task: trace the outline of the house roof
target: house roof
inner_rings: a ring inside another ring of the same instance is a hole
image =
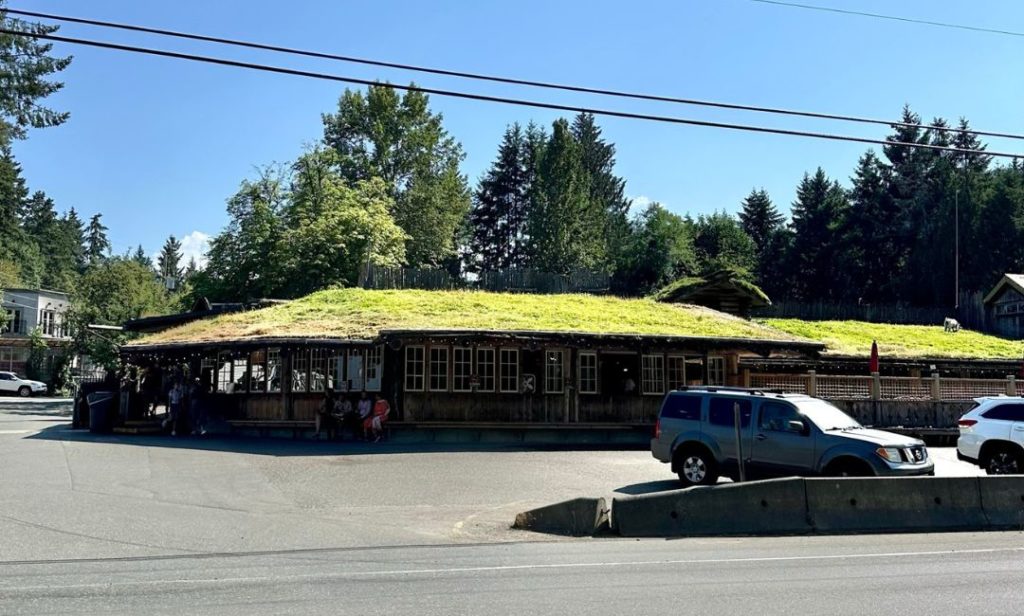
[[[772,328],[699,306],[660,303],[649,299],[634,299],[578,294],[552,295],[455,291],[337,289],[319,292],[284,304],[262,309],[215,316],[140,338],[127,346],[141,346],[227,342],[261,338],[294,338],[375,340],[385,331],[448,332],[532,332],[616,335],[627,336],[667,336],[791,342],[810,342],[805,339]]]
[[[983,299],[983,303],[989,303],[999,296],[1003,292],[1004,288],[1008,286],[1020,293],[1024,296],[1024,274],[1017,274],[1005,273],[998,283],[995,286]]]
[[[5,288],[1,290],[4,292],[19,292],[36,293],[50,295],[57,295],[65,297],[69,297],[68,293],[60,291],[45,289],[37,289],[29,288],[15,287],[13,288]]]

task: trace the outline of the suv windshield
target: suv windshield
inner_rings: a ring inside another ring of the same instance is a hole
[[[793,401],[801,413],[813,422],[816,426],[825,431],[862,428],[861,424],[838,408],[823,400],[810,398],[806,399]]]

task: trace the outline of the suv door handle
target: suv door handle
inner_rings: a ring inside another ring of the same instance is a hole
[[[768,438],[767,435],[766,435],[762,433],[758,433],[755,438],[760,441],[764,441]]]

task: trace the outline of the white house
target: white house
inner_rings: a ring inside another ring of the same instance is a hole
[[[16,288],[3,290],[2,308],[6,313],[6,323],[0,330],[0,370],[13,371],[23,375],[29,353],[29,337],[38,326],[50,349],[49,357],[70,339],[65,319],[70,303],[68,295],[59,291]]]

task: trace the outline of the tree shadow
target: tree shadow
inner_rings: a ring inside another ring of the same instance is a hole
[[[27,439],[144,447],[157,447],[203,451],[213,451],[281,457],[300,456],[333,456],[422,453],[471,452],[488,453],[497,452],[552,451],[596,451],[614,449],[614,447],[585,444],[475,443],[452,443],[387,440],[375,442],[348,440],[315,440],[304,438],[260,437],[225,434],[174,437],[162,434],[101,434],[82,429],[72,429],[68,423],[48,427],[23,438]]]

